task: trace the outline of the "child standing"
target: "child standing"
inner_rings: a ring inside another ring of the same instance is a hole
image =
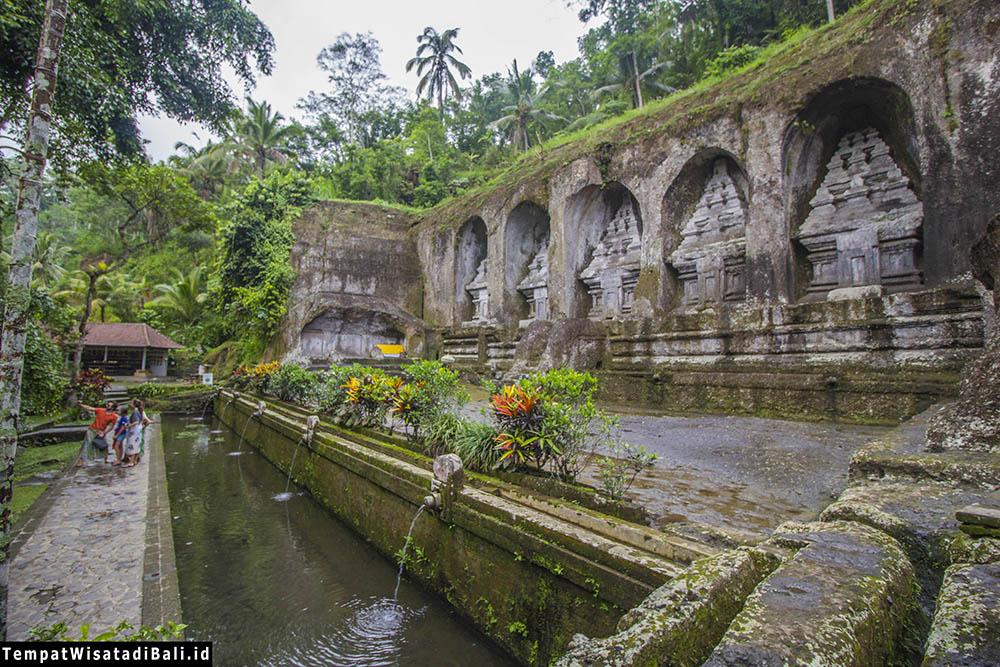
[[[113,449],[116,456],[116,461],[111,465],[121,465],[123,461],[125,445],[128,434],[128,425],[129,421],[128,414],[128,410],[126,406],[121,406],[118,411],[118,421],[114,433],[114,440]]]

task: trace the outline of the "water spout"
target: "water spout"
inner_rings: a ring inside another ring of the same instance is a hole
[[[306,421],[306,428],[304,434],[296,444],[286,480],[286,486],[284,492],[273,497],[275,501],[284,502],[290,499],[292,495],[288,491],[296,457],[299,446],[303,443],[310,444],[312,439],[313,433],[319,422],[319,417],[315,415],[310,415]]]

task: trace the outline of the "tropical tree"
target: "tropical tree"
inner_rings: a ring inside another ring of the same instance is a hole
[[[204,266],[198,266],[185,275],[178,269],[174,269],[174,282],[155,285],[153,289],[157,296],[145,305],[161,311],[167,318],[180,324],[179,333],[186,344],[192,343],[193,327],[204,310],[208,296],[204,289]]]
[[[35,289],[50,289],[60,281],[66,272],[63,263],[70,250],[68,246],[62,245],[59,238],[49,231],[42,231],[37,234],[32,255],[32,274],[31,287]],[[0,253],[0,260],[6,265],[10,264],[11,255],[3,249]],[[10,246],[10,239],[6,238],[3,243],[5,248]]]
[[[333,44],[322,49],[316,59],[320,69],[328,73],[328,80],[331,86],[331,92],[310,91],[306,98],[300,100],[297,106],[312,117],[321,119],[324,115],[335,120],[349,140],[366,147],[365,139],[364,117],[367,112],[384,107],[402,96],[401,89],[386,85],[387,77],[382,70],[380,60],[382,47],[371,33],[350,35],[342,32]]]
[[[416,67],[417,75],[421,77],[416,92],[419,99],[425,91],[429,100],[436,96],[439,110],[443,113],[444,107],[444,99],[450,91],[456,99],[461,99],[461,90],[452,72],[453,67],[464,80],[471,76],[471,69],[452,55],[452,52],[464,53],[454,41],[459,29],[455,28],[439,33],[429,25],[417,39],[419,45],[415,57],[409,60],[406,65],[407,72]]]
[[[530,145],[529,124],[533,121],[543,124],[548,121],[566,121],[563,117],[550,113],[541,108],[541,102],[547,93],[547,86],[537,90],[530,67],[520,72],[515,59],[508,71],[506,86],[507,105],[503,107],[504,116],[491,123],[492,128],[508,129],[510,142],[517,151],[526,150]]]
[[[4,303],[3,331],[0,335],[0,453],[0,572],[0,640],[6,639],[9,559],[10,501],[13,494],[13,467],[17,449],[17,430],[20,413],[21,389],[31,296],[30,286],[34,245],[43,175],[46,166],[51,122],[51,108],[67,11],[67,0],[47,0],[34,69],[34,83],[23,154],[25,165],[18,184],[15,223]]]
[[[294,129],[292,125],[282,125],[285,116],[278,112],[272,113],[271,105],[267,101],[256,102],[248,96],[247,101],[247,112],[236,121],[234,131],[227,139],[226,145],[233,154],[233,160],[228,170],[233,171],[245,160],[250,162],[260,178],[264,177],[268,162],[287,163],[286,151],[288,141]]]

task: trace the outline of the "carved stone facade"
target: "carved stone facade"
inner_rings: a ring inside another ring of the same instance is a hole
[[[467,325],[473,325],[487,322],[489,318],[489,301],[487,271],[487,259],[485,255],[477,267],[475,277],[464,287],[471,297],[473,304],[473,315],[471,320],[462,324]]]
[[[683,288],[683,304],[688,307],[697,307],[725,301],[740,301],[745,298],[746,284],[745,270],[746,260],[746,204],[744,196],[730,175],[726,158],[719,158],[714,161],[711,175],[691,217],[686,221],[681,230],[681,243],[669,258],[679,275]]]
[[[549,245],[547,237],[535,255],[529,263],[525,277],[518,283],[517,290],[523,295],[529,306],[528,318],[520,321],[520,326],[525,326],[531,322],[548,320],[548,290],[549,270],[548,257]]]
[[[811,210],[798,232],[798,239],[806,249],[813,276],[807,291],[812,294],[823,294],[839,288],[866,286],[884,286],[898,289],[920,287],[922,280],[918,266],[924,207],[910,187],[910,183],[891,156],[889,147],[873,127],[857,132],[850,132],[843,137],[827,166],[828,173],[810,203]]]
[[[592,300],[588,316],[592,319],[613,319],[631,312],[634,299],[634,293],[640,270],[640,258],[641,242],[639,225],[632,203],[626,200],[614,214],[592,255],[592,259],[579,276]]]

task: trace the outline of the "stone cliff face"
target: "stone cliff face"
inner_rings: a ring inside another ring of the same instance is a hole
[[[409,341],[424,324],[435,332],[433,347],[477,371],[498,374],[569,360],[604,376],[608,399],[668,408],[730,411],[893,422],[954,391],[960,367],[983,351],[983,305],[970,271],[969,251],[1000,204],[1000,6],[987,0],[910,3],[876,0],[756,66],[712,85],[683,92],[622,122],[555,147],[528,153],[490,185],[422,213],[405,234],[401,214],[371,207],[371,215],[395,216],[393,239],[408,246],[382,267],[385,232],[353,227],[351,246],[336,245],[364,265],[363,271],[317,254],[332,236],[317,233],[294,258],[300,271],[285,346],[326,351],[335,325],[323,319],[302,332],[324,308],[306,293],[342,294],[348,309],[367,300],[396,307],[372,306],[377,318],[354,311],[362,330]],[[544,340],[522,344],[525,332],[545,329]],[[302,272],[323,274],[322,289]],[[317,220],[345,205],[328,204]]]
[[[424,326],[421,320],[422,284],[420,267],[413,242],[408,232],[411,218],[403,212],[367,204],[323,202],[309,209],[293,226],[296,242],[291,255],[291,262],[297,273],[281,335],[279,356],[308,365],[329,366],[330,361],[370,357],[378,344],[403,344],[410,356],[419,356],[423,353]]]

